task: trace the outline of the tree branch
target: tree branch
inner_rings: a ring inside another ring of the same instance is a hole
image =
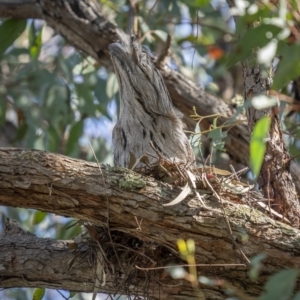
[[[37,0],[1,0],[0,5],[0,15],[1,17],[10,18],[42,18],[41,16],[42,16],[39,9],[37,4]]]
[[[1,269],[0,282],[0,286],[4,288],[25,287],[38,287],[69,290],[75,292],[93,292],[95,283],[96,250],[93,244],[79,243],[77,248],[74,248],[75,243],[72,241],[58,241],[47,238],[48,239],[39,238],[25,231],[14,221],[6,219],[6,226],[9,230],[6,229],[5,234],[0,237],[0,265]],[[133,262],[122,260],[123,267],[126,272],[127,277],[122,283],[122,287],[118,288],[115,274],[108,274],[106,281],[105,287],[98,287],[98,291],[113,294],[117,291],[122,294],[147,296],[145,292],[146,287],[152,291],[151,298],[169,299],[168,297],[176,296],[180,291],[188,294],[193,292],[189,284],[186,282],[173,281],[169,278],[159,281],[147,280],[147,276],[144,271],[140,271],[134,268]],[[164,289],[160,289],[160,284],[164,285]],[[133,284],[132,277],[136,277]],[[108,249],[107,254],[112,250]],[[156,278],[160,278],[159,273]],[[191,295],[191,299],[196,298]],[[213,293],[208,290],[209,294]]]
[[[107,233],[108,209],[110,229],[112,233],[123,233],[127,238],[131,237],[147,243],[155,243],[170,253],[163,261],[155,253],[158,248],[153,248],[150,258],[156,262],[156,266],[165,266],[175,260],[177,255],[176,242],[178,237],[194,239],[196,246],[195,256],[197,263],[215,264],[220,263],[246,263],[233,244],[225,224],[224,218],[219,201],[206,191],[205,205],[210,209],[203,208],[198,200],[191,196],[180,204],[173,207],[163,207],[162,204],[169,202],[179,194],[180,189],[140,175],[128,170],[101,165],[101,172],[96,164],[49,153],[42,151],[0,148],[0,204],[15,207],[33,208],[80,219],[101,227]],[[236,206],[236,204],[225,201],[225,210],[237,245],[250,257],[263,252],[266,256],[260,280],[254,283],[248,278],[248,267],[212,267],[202,268],[197,273],[210,277],[219,277],[235,284],[233,288],[256,296],[261,292],[262,284],[269,275],[283,268],[297,267],[300,263],[299,239],[300,231],[270,219],[261,213],[244,205]],[[18,278],[25,274],[22,283],[12,280],[5,281],[7,269],[1,271],[0,285],[4,287],[21,286],[33,286],[25,282],[31,276],[24,263],[12,273]],[[193,290],[185,281],[173,281],[168,278],[160,284],[160,295],[169,295],[171,288],[167,284],[182,284],[177,291],[185,293],[193,299]],[[213,286],[203,291],[208,299],[223,299],[222,291],[216,292]],[[1,267],[12,252],[6,236],[0,239],[0,245],[6,245],[6,251],[0,262]],[[35,245],[31,236],[17,243],[14,239],[16,249],[20,249],[27,243]],[[92,286],[91,273],[87,273],[85,279],[89,284],[84,290],[90,290]],[[62,250],[68,258],[74,255],[64,246]],[[45,240],[38,244],[43,250],[49,241]],[[143,273],[138,275],[141,281],[146,278],[148,273]],[[67,271],[62,280],[69,281],[70,275]],[[109,284],[100,291],[111,291]],[[154,266],[147,260],[143,267]],[[58,242],[53,244],[53,251],[61,244]],[[61,285],[53,283],[52,288],[62,288]],[[158,271],[156,278],[161,278],[163,271]],[[73,289],[73,283],[68,283],[67,288]],[[111,247],[106,250],[108,255],[112,252]],[[149,290],[153,297],[157,296],[154,291]],[[47,254],[39,253],[51,257],[51,251]],[[119,266],[114,257],[114,265]],[[88,266],[87,260],[82,266]],[[83,274],[76,274],[75,279]],[[125,259],[122,264],[128,265]],[[135,266],[131,264],[131,270]],[[75,272],[79,272],[76,266]]]
[[[12,235],[7,232],[5,236],[1,236],[0,241],[1,252],[0,257],[1,272],[0,279],[0,286],[4,288],[23,287],[41,287],[59,289],[66,289],[72,291],[82,291],[88,292],[92,291],[94,282],[94,270],[91,264],[88,260],[89,255],[83,255],[90,249],[85,246],[84,250],[79,249],[75,251],[67,247],[66,241],[58,241],[50,239],[43,239],[28,235]],[[71,269],[69,264],[76,256],[81,254],[82,256],[74,265]]]
[[[46,23],[63,36],[71,45],[93,57],[106,67],[112,69],[112,65],[110,59],[108,51],[108,45],[115,41],[119,30],[99,12],[92,5],[90,1],[82,0],[0,0],[0,17],[27,18],[36,18],[43,19],[48,22]],[[203,116],[218,114],[228,117],[232,117],[232,110],[224,101],[205,91],[182,75],[163,64],[159,64],[158,67],[163,77],[174,104],[180,111],[184,113],[184,121],[190,130],[194,130],[195,122],[189,117],[193,112],[194,105],[198,113]],[[234,127],[228,132],[228,136],[225,140],[225,147],[229,155],[237,161],[245,165],[249,165],[249,132],[246,124],[241,124]],[[292,164],[291,168],[291,172],[298,191],[300,193],[300,178],[296,175],[300,172],[298,164]],[[202,122],[202,126],[207,129],[212,123],[213,117]],[[227,120],[223,118],[219,118],[219,124],[222,124]]]

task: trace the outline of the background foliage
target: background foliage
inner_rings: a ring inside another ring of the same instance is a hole
[[[89,57],[70,46],[42,20],[24,20],[2,19],[0,23],[0,146],[10,146],[30,148],[50,151],[88,160],[94,160],[89,144],[93,147],[99,162],[112,164],[112,155],[111,132],[116,121],[119,108],[118,88],[115,75]],[[160,1],[148,0],[138,2],[136,15],[139,27],[138,36],[145,47],[155,54],[167,39],[167,33],[172,36],[171,51],[168,64],[210,92],[215,94],[233,106],[238,95],[243,95],[243,86],[241,60],[249,59],[249,63],[259,63],[266,77],[272,63],[276,71],[273,88],[290,97],[294,103],[281,102],[282,125],[286,133],[286,142],[292,155],[299,153],[299,115],[297,108],[300,98],[293,80],[300,76],[300,53],[298,28],[300,23],[299,4],[297,0],[285,1],[261,1],[257,4],[252,1],[237,0],[235,9],[230,11],[224,0],[194,0]],[[74,221],[50,214],[32,210],[1,208],[2,216],[13,218],[20,221],[24,227],[42,237],[51,237],[62,239],[74,237],[81,229],[77,226],[65,229]],[[134,16],[130,1],[122,0],[116,1],[98,0],[99,9],[106,17],[120,28],[128,31],[132,25],[131,20]],[[12,290],[6,292],[5,297],[12,299],[32,298],[32,291]],[[59,294],[52,295],[53,291],[46,293],[45,297],[59,299]],[[235,28],[232,15],[240,16],[238,24]],[[260,48],[255,59],[250,58],[253,50]],[[214,163],[218,164],[220,153],[214,157]],[[275,57],[281,57],[280,64]],[[76,295],[77,299],[81,299],[82,295]],[[290,111],[295,106],[297,111]]]

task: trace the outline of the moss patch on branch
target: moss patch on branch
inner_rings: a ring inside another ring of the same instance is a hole
[[[129,174],[125,174],[124,177],[119,180],[119,187],[124,189],[129,190],[140,189],[146,186],[146,183],[144,179],[143,178],[132,173],[127,173]]]

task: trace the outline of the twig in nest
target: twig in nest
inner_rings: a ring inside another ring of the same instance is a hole
[[[107,189],[103,173],[101,167],[93,149],[90,143],[89,144],[89,145],[93,154],[93,155],[96,160],[100,174],[101,174],[103,185],[106,192],[105,192],[107,207],[107,221],[108,235],[112,244],[113,250],[115,254],[118,261],[119,266],[121,270],[125,273],[124,269],[117,254],[115,247],[114,247],[111,235],[110,226],[110,209],[109,202],[107,194]]]
[[[248,265],[244,264],[191,264],[193,265],[187,264],[184,264],[180,265],[176,265],[175,267],[211,267],[245,267]],[[135,268],[139,269],[140,270],[146,270],[144,271],[154,270],[167,269],[171,267],[169,266],[159,267],[143,268],[136,265]]]
[[[117,247],[123,248],[129,250],[131,252],[135,253],[148,259],[152,264],[156,265],[157,263],[148,256],[143,253],[140,251],[135,250],[131,248],[120,244],[116,244]]]
[[[246,167],[234,173],[227,178],[230,179],[233,177],[237,176],[245,171],[249,170],[249,167]]]
[[[229,165],[231,170],[233,174],[232,175],[238,182],[239,180],[239,179],[235,170],[232,164]]]
[[[207,179],[206,177],[205,179],[207,184],[210,188],[216,198],[220,201],[223,214],[226,224],[227,227],[231,236],[233,243],[235,246],[239,251],[249,265],[250,265],[250,261],[246,255],[244,253],[240,247],[236,243],[233,236],[231,227],[224,208],[224,205],[222,197],[219,196],[219,195],[214,189],[210,183]]]

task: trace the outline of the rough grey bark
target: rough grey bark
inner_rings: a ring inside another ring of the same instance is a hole
[[[113,130],[114,158],[114,163],[118,166],[129,167],[130,163],[130,156],[133,154],[137,160],[144,155],[148,155],[149,163],[155,163],[159,158],[152,147],[153,147],[165,158],[178,163],[193,163],[195,159],[194,155],[188,140],[183,130],[183,124],[180,118],[180,113],[174,109],[172,102],[161,75],[153,63],[147,51],[143,49],[134,36],[122,35],[120,41],[109,46],[109,49],[118,81],[120,94],[120,112],[118,121]]]
[[[269,116],[271,120],[271,124],[268,136],[267,147],[258,181],[264,195],[268,199],[272,199],[271,207],[278,212],[289,219],[294,226],[298,227],[300,219],[300,206],[298,197],[294,182],[290,172],[290,160],[291,158],[285,146],[282,133],[280,126],[280,122],[277,109],[256,110],[255,108],[251,107],[247,110],[248,121],[251,132],[257,121],[261,119],[264,116]],[[247,62],[243,62],[243,66],[245,85],[245,99],[251,99],[254,95],[266,94],[269,87],[266,79],[261,78],[260,75],[259,67],[252,67],[248,66]]]
[[[298,228],[300,221],[300,206],[295,184],[290,172],[290,156],[288,151],[285,146],[282,133],[280,126],[280,122],[277,108],[270,108],[262,110],[258,110],[251,106],[247,110],[247,115],[249,130],[251,132],[257,122],[263,117],[268,116],[271,121],[270,129],[267,138],[266,146],[266,151],[259,176],[258,182],[266,199],[272,200],[270,205],[273,209],[289,219],[294,226]],[[253,59],[252,57],[242,62],[245,87],[245,99],[250,99],[258,95],[267,94],[271,87],[273,74],[269,74],[268,79],[261,76],[259,65],[253,65]],[[229,7],[235,6],[234,1],[228,0]]]
[[[172,207],[163,207],[162,204],[169,202],[179,194],[180,189],[121,168],[114,168],[103,165],[99,168],[96,164],[70,158],[41,151],[0,148],[0,204],[15,207],[33,208],[83,220],[103,228],[103,232],[107,234],[107,226],[109,222],[112,235],[122,232],[127,239],[135,238],[147,244],[151,252],[148,256],[154,263],[147,259],[139,265],[143,267],[164,266],[177,260],[176,242],[179,237],[194,239],[196,246],[195,261],[200,264],[233,263],[244,264],[245,260],[232,242],[232,236],[237,244],[249,258],[259,253],[266,253],[260,277],[255,283],[248,278],[249,266],[227,267],[200,267],[197,274],[226,280],[222,286],[203,286],[202,292],[207,299],[224,299],[226,286],[232,288],[237,294],[242,293],[250,299],[257,296],[261,292],[263,284],[269,275],[281,269],[298,267],[300,263],[299,241],[300,231],[270,219],[261,213],[244,205],[224,201],[225,211],[233,232],[231,236],[228,232],[220,204],[208,191],[202,191],[202,195],[207,194],[204,208],[198,200],[191,195],[180,204]],[[61,288],[64,283],[66,288],[74,289],[70,274],[66,270],[66,263],[62,263],[61,269],[56,269],[55,264],[49,267],[52,254],[60,262],[59,252],[66,260],[76,256],[76,251],[70,251],[62,241],[51,241],[30,236],[18,239],[12,235],[12,240],[7,236],[0,238],[1,258],[0,287],[31,286],[47,286],[48,278],[51,278],[50,288]],[[143,284],[150,278],[150,286],[154,288],[147,291],[151,297],[158,298],[158,292],[161,299],[199,299],[190,284],[182,280],[173,280],[169,277],[164,277],[161,269],[157,273],[145,272],[138,273],[137,294],[141,291]],[[78,265],[74,264],[75,269],[71,272],[78,287],[74,290],[92,291],[93,273],[84,269],[89,266],[87,258],[82,258],[83,274]],[[128,273],[135,270],[135,262],[128,260],[121,260],[123,267],[118,278],[108,276],[107,286],[101,287],[99,291],[110,292],[112,288],[117,286]],[[111,258],[112,247],[105,248],[105,243],[101,243],[112,263],[119,270],[117,258]],[[164,247],[164,255],[155,256],[160,247]],[[27,254],[30,260],[23,261],[22,254]],[[33,275],[32,269],[34,265],[40,266]],[[76,281],[81,275],[83,279],[82,285]],[[115,247],[119,250],[117,241]]]
[[[55,240],[48,238],[39,238],[25,231],[15,222],[7,219],[5,226],[6,228],[4,234],[0,236],[0,288],[33,287],[68,290],[75,292],[92,292],[94,288],[96,275],[95,270],[96,261],[94,245],[82,242],[77,245],[71,240]],[[136,276],[133,286],[132,279],[128,278],[123,281],[123,285],[119,292],[125,294],[132,295],[136,294],[141,295],[145,295],[145,285],[148,284],[148,288],[152,291],[151,298],[159,298],[159,293],[166,299],[166,291],[171,296],[179,291],[170,286],[164,291],[159,289],[159,285],[156,281],[147,280],[145,272],[136,270],[130,261],[122,260],[123,267],[132,277]],[[116,276],[110,275],[107,279],[105,287],[100,289],[101,291],[114,294],[117,289]],[[183,281],[181,287],[183,292],[188,292],[189,288]],[[116,271],[119,266],[116,263]],[[207,291],[211,294],[214,292]]]
[[[31,18],[37,18],[46,20],[48,25],[50,26],[63,36],[71,45],[93,57],[101,63],[104,67],[112,68],[107,46],[116,40],[116,27],[110,22],[98,11],[92,7],[90,2],[82,0],[0,0],[0,17]],[[171,69],[163,63],[159,63],[157,66],[162,75],[174,105],[178,110],[184,114],[183,120],[187,125],[190,130],[194,130],[195,123],[190,117],[194,106],[199,114],[204,116],[217,114],[221,114],[227,117],[232,117],[232,110],[225,102],[211,94],[208,93],[179,73]],[[228,153],[233,159],[246,165],[249,163],[249,134],[247,124],[241,124],[234,127],[228,132],[228,136],[225,141],[225,147]],[[291,168],[291,172],[298,191],[300,192],[299,164],[292,164]],[[201,124],[207,129],[212,123],[212,119],[207,119]],[[226,121],[224,118],[219,118],[220,125]]]

